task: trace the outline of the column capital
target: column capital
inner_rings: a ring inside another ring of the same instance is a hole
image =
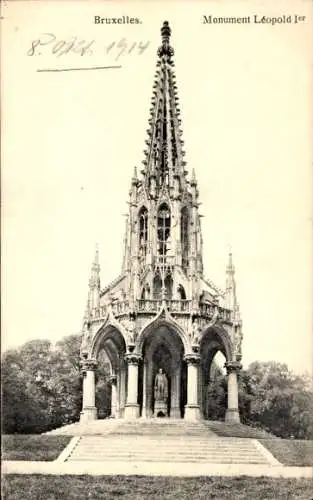
[[[226,362],[225,365],[224,365],[227,371],[227,374],[235,372],[237,373],[240,371],[242,367],[241,363],[240,363],[236,361],[229,361],[231,362]]]
[[[130,365],[138,365],[140,360],[141,360],[141,356],[137,354],[133,353],[129,353],[131,354],[126,354],[124,358],[126,362]]]
[[[117,381],[117,376],[115,375],[110,375],[109,380],[109,381],[112,385],[116,385]]]
[[[93,371],[96,369],[97,365],[97,360],[95,359],[85,359],[81,360],[80,364],[83,372],[89,371]]]
[[[200,362],[200,355],[196,354],[197,353],[193,353],[191,354],[187,354],[184,356],[184,360],[187,362],[188,366],[189,364],[194,365],[198,365]]]

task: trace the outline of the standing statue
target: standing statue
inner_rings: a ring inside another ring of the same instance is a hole
[[[81,353],[86,352],[87,352],[89,347],[91,334],[89,330],[89,328],[88,321],[84,321],[82,332],[82,340],[80,350]]]
[[[164,373],[162,368],[160,368],[158,373],[157,374],[155,379],[154,392],[155,401],[161,401],[166,402],[168,397],[168,383],[166,375]]]
[[[197,344],[200,343],[202,330],[200,326],[197,321],[194,321],[192,325],[192,340],[193,344]]]
[[[127,332],[128,336],[128,339],[129,343],[133,344],[135,342],[137,335],[136,327],[134,322],[133,320],[125,319],[122,323],[123,326]]]

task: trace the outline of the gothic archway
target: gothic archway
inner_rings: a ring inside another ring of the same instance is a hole
[[[227,331],[222,326],[219,325],[209,328],[205,331],[200,344],[200,372],[199,397],[200,411],[203,417],[207,419],[210,418],[209,404],[210,390],[210,386],[212,382],[214,364],[214,360],[218,356],[222,357],[226,362],[231,360],[232,349],[230,340]]]
[[[141,409],[141,415],[144,417],[154,417],[158,416],[155,411],[155,401],[154,386],[155,378],[159,370],[162,369],[166,376],[168,384],[167,410],[164,415],[173,418],[181,418],[182,414],[182,407],[185,398],[181,398],[183,375],[183,370],[184,344],[179,334],[171,324],[164,321],[155,324],[148,328],[144,335],[141,343],[142,361],[141,369],[139,375],[139,402]],[[184,389],[186,392],[186,385]]]
[[[122,416],[125,408],[127,393],[127,367],[124,358],[126,351],[126,345],[124,337],[121,331],[114,325],[109,324],[100,329],[96,334],[92,345],[91,352],[92,358],[97,360],[98,364],[98,372],[102,370],[101,355],[104,351],[110,364],[110,376],[109,380],[110,386],[110,407],[105,410],[104,415],[103,415],[98,407],[98,414],[99,418],[110,415],[116,417]],[[101,399],[98,395],[98,402]]]

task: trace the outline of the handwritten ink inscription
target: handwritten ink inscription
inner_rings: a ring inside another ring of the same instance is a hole
[[[76,36],[69,39],[64,39],[58,40],[54,34],[50,33],[45,33],[40,35],[37,39],[33,40],[30,47],[27,52],[27,56],[54,55],[57,57],[65,56],[66,54],[73,53],[83,56],[89,56],[97,54],[112,56],[117,60],[123,55],[135,54],[140,55],[147,49],[151,42],[130,42],[125,38],[123,38],[118,41],[114,41],[105,46],[101,46],[94,40],[88,40],[80,39]]]

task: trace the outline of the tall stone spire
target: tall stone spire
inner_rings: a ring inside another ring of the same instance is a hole
[[[145,156],[143,163],[145,167],[142,173],[144,177],[144,183],[147,193],[152,194],[153,198],[165,185],[170,190],[184,190],[186,182],[186,176],[183,146],[179,106],[178,104],[177,87],[175,82],[174,65],[173,59],[174,51],[170,44],[171,30],[167,21],[165,21],[161,29],[161,36],[162,42],[157,52],[158,59],[150,110],[149,127],[147,131],[148,137],[146,141],[147,148],[144,152]]]
[[[171,30],[166,20],[161,27],[161,44],[157,51],[157,63],[147,135],[144,166],[140,173],[134,168],[129,194],[129,214],[125,240],[123,269],[127,276],[127,292],[131,301],[149,296],[154,299],[162,300],[184,296],[186,300],[192,297],[198,303],[199,287],[199,280],[203,273],[202,254],[202,242],[197,183],[195,173],[188,180],[184,155],[180,115],[173,63],[174,50],[171,45]]]
[[[100,303],[100,271],[99,256],[99,252],[98,245],[96,245],[95,254],[91,269],[91,272],[89,282],[88,305],[89,312],[92,312],[94,308],[99,307]]]
[[[240,323],[241,320],[240,315],[239,304],[237,298],[236,287],[235,272],[235,268],[233,262],[233,257],[231,249],[228,258],[228,263],[226,269],[226,290],[225,295],[226,307],[232,311],[233,317],[233,321]]]

